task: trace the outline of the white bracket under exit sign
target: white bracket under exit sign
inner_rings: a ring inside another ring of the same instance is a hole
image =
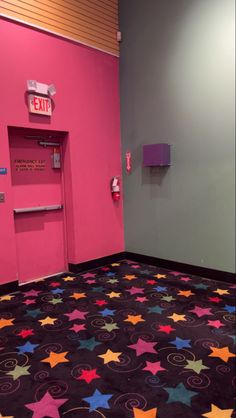
[[[28,96],[28,100],[29,112],[32,113],[36,114],[52,116],[52,102],[50,98],[48,97],[39,96],[34,94],[29,94]]]

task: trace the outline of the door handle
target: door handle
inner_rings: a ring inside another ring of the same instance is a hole
[[[57,205],[41,206],[32,207],[28,208],[16,208],[14,209],[14,213],[17,214],[33,212],[51,211],[56,210],[61,210],[63,209],[63,205],[61,204]]]

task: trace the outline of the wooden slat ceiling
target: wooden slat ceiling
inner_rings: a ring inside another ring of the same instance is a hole
[[[117,39],[118,23],[118,0],[0,0],[0,14],[5,17],[25,23],[30,25],[73,40],[106,52],[119,57],[119,47]]]

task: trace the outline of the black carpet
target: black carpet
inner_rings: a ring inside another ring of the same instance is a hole
[[[19,418],[64,417],[119,418],[225,418],[236,417],[234,410],[236,381],[235,372],[235,322],[236,318],[235,297],[236,286],[187,275],[129,261],[122,261],[84,274],[55,277],[36,283],[25,285],[20,292],[0,297],[0,416]]]

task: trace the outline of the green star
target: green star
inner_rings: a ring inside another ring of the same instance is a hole
[[[156,307],[152,307],[148,308],[148,313],[156,313],[161,314],[164,309],[158,306],[154,306]]]
[[[174,388],[170,388],[170,387],[163,389],[166,390],[168,392],[169,396],[167,403],[180,402],[189,406],[191,406],[191,398],[198,394],[198,393],[193,391],[187,390],[183,384],[184,383],[180,383]]]
[[[119,326],[118,328],[116,323],[108,324],[108,323],[101,328],[104,329],[108,331],[109,332],[113,331],[115,329],[119,329]]]
[[[184,368],[186,369],[190,369],[194,371],[198,374],[200,374],[201,370],[208,369],[210,368],[208,367],[203,365],[202,360],[194,361],[187,360],[187,364],[188,363]]]
[[[48,302],[51,303],[54,305],[61,303],[63,303],[63,300],[60,298],[54,298]]]
[[[114,284],[118,282],[118,280],[116,279],[110,279],[106,282],[109,283]]]
[[[90,351],[94,351],[93,350],[96,346],[101,344],[101,343],[96,341],[94,337],[91,338],[86,340],[79,340],[80,346],[79,345],[78,349],[86,349]]]
[[[233,339],[233,344],[236,344],[236,335],[230,335],[229,337]]]
[[[175,300],[176,299],[171,296],[164,296],[160,299],[168,302]]]
[[[22,376],[26,375],[30,375],[30,372],[29,374],[28,369],[32,366],[28,365],[30,366],[21,367],[17,365],[16,365],[14,370],[10,371],[7,373],[5,374],[12,376],[13,378],[13,380],[15,380]]]

